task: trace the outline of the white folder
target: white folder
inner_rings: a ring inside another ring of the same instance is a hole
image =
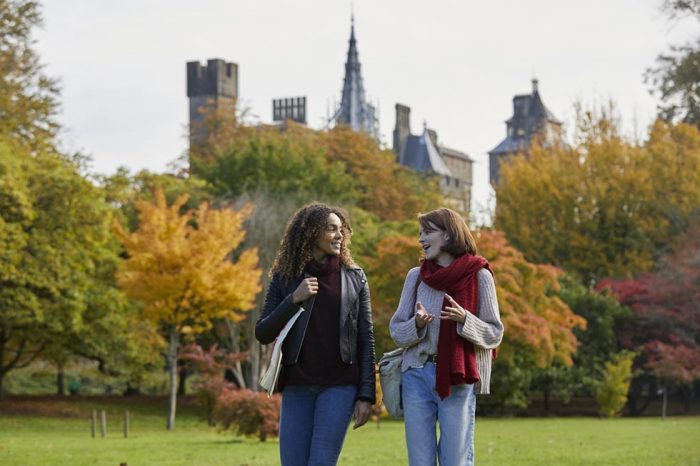
[[[269,398],[272,395],[277,385],[278,378],[281,369],[282,351],[282,344],[287,335],[297,319],[304,310],[302,306],[289,320],[281,331],[275,341],[270,362],[265,372],[261,377],[260,382],[260,386],[266,390]]]

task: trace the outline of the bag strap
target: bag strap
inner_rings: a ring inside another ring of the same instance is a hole
[[[418,301],[417,300],[417,290],[421,282],[420,269],[417,275],[417,278],[414,284],[414,288],[413,292],[414,296],[414,301],[413,312],[415,316],[415,312],[417,305]]]

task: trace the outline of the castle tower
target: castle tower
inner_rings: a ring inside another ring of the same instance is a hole
[[[231,112],[231,116],[235,118],[235,105],[238,95],[238,64],[220,59],[208,59],[206,65],[201,65],[199,61],[187,62],[187,94],[189,102],[190,145],[202,137],[204,130],[201,125],[205,114],[208,110],[221,109]]]
[[[393,149],[400,164],[418,172],[433,175],[440,177],[440,188],[446,199],[448,205],[467,216],[470,212],[471,196],[471,190],[473,178],[473,160],[464,152],[447,147],[439,143],[437,132],[433,129],[428,128],[425,121],[422,134],[418,135],[411,134],[410,123],[410,107],[402,104],[396,104],[396,121],[393,136]]]
[[[361,72],[361,68],[354,29],[354,16],[351,20],[351,33],[345,68],[345,74],[340,105],[331,119],[330,123],[348,125],[355,131],[362,131],[379,140],[379,126],[375,107],[365,100],[365,92]]]
[[[405,150],[407,140],[410,135],[410,107],[399,103],[395,104],[396,116],[395,128],[393,134],[393,149],[399,162],[402,163],[403,157]]]
[[[527,152],[533,138],[539,138],[539,142],[545,146],[556,144],[562,140],[562,124],[544,105],[539,94],[537,79],[532,79],[532,94],[516,95],[513,99],[513,116],[506,121],[507,129],[507,135],[505,139],[489,152],[490,172],[490,181],[493,186],[497,185],[499,177],[499,164],[503,159],[521,152]]]

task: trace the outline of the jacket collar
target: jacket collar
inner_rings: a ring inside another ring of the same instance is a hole
[[[360,286],[358,277],[354,270],[349,269],[344,266],[341,266],[341,303],[340,324],[340,328],[343,328],[353,304],[358,298]]]

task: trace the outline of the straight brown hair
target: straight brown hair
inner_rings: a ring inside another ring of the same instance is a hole
[[[476,243],[466,223],[460,214],[448,208],[440,208],[429,212],[418,214],[418,219],[421,227],[425,230],[435,229],[434,227],[446,232],[448,236],[447,243],[442,248],[443,251],[455,257],[466,254],[477,255],[477,248]]]

